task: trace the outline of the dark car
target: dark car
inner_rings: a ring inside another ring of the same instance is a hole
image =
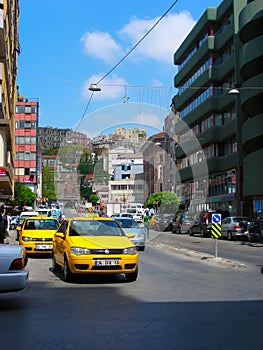
[[[221,214],[221,220],[222,220],[229,215],[229,211],[219,210],[204,210],[206,211],[202,211],[195,216],[195,219],[193,224],[189,229],[189,235],[192,236],[196,234],[198,234],[202,236],[203,237],[210,237],[211,235],[211,231],[212,215],[216,213]]]
[[[171,231],[172,229],[172,222],[175,217],[175,215],[166,213],[167,214],[158,214],[154,216],[155,219],[154,230],[161,231]]]
[[[187,233],[189,232],[189,230],[192,226],[195,221],[194,217],[192,214],[185,212],[181,212],[183,213],[178,213],[175,218],[176,219],[172,221],[172,232],[180,234]]]

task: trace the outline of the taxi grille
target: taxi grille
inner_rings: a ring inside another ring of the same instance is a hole
[[[32,238],[32,241],[37,242],[52,242],[53,239],[51,238]]]
[[[103,255],[103,254],[107,255],[114,254],[122,254],[123,250],[121,249],[91,249],[91,254],[98,254]]]
[[[118,265],[116,266],[94,266],[93,265],[92,270],[106,270],[104,271],[113,270],[121,270],[122,268],[122,267]]]

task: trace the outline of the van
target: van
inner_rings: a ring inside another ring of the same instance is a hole
[[[42,209],[38,209],[35,211],[39,213],[39,215],[45,215],[49,217],[51,216],[51,209],[45,208],[40,208]]]

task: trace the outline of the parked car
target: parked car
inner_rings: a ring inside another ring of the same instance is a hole
[[[127,236],[117,221],[111,218],[93,217],[80,217],[76,218],[70,218],[63,220],[58,230],[54,235],[52,260],[53,264],[53,270],[58,272],[62,269],[65,282],[70,282],[77,275],[84,274],[88,275],[95,274],[125,274],[126,282],[132,282],[136,280],[138,275],[138,252],[136,247],[130,239],[135,235],[131,233]]]
[[[133,215],[133,219],[138,223],[142,223],[143,222],[143,218],[142,214],[137,212],[137,213]]]
[[[172,222],[172,232],[175,233],[181,234],[184,233],[189,233],[189,230],[195,221],[194,216],[191,214],[184,212],[180,212],[182,213],[178,213],[175,218]]]
[[[19,244],[25,247],[26,254],[43,254],[52,253],[52,249],[53,245],[52,243],[54,235],[57,230],[59,226],[59,222],[56,218],[37,215],[39,216],[28,217],[24,222],[21,228],[19,228],[20,232],[19,239]]]
[[[171,231],[172,229],[172,222],[176,215],[172,214],[164,213],[166,214],[158,214],[154,216],[155,221],[154,226],[153,228],[158,231]]]
[[[0,244],[0,293],[14,292],[22,290],[26,287],[27,282],[29,273],[26,268],[27,260],[24,247],[16,245]]]
[[[211,235],[211,231],[212,215],[216,213],[221,214],[221,220],[223,220],[226,216],[230,215],[228,211],[220,210],[205,210],[198,213],[195,217],[195,219],[192,226],[189,229],[189,235],[191,236],[197,234],[201,235],[203,237],[210,237]]]
[[[19,226],[19,216],[11,216],[10,219],[10,229],[13,230],[17,227]]]
[[[227,237],[229,241],[230,240],[242,237],[243,238],[248,238],[248,230],[247,225],[249,221],[251,221],[248,217],[242,216],[230,216],[225,218],[222,221],[222,229],[221,236],[222,238]]]
[[[144,251],[145,249],[146,241],[146,237],[144,233],[144,227],[139,225],[133,218],[123,217],[119,217],[115,216],[117,217],[112,217],[113,219],[118,221],[127,235],[130,234],[130,233],[136,235],[131,239],[136,246],[138,250]]]

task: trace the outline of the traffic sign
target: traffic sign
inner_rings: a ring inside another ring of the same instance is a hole
[[[221,226],[221,214],[215,213],[216,214],[212,214],[212,223],[215,224],[220,224]]]

